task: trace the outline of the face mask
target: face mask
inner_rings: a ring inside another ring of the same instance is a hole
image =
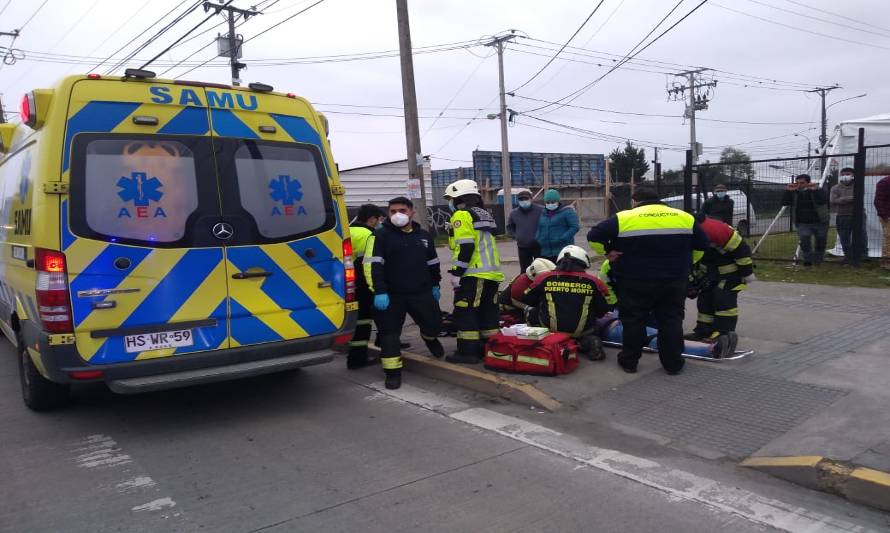
[[[407,225],[410,219],[410,217],[406,214],[397,212],[390,216],[390,220],[394,226],[401,228]]]
[[[456,211],[456,209],[453,200],[449,200],[448,204],[449,208],[452,212]]]
[[[840,181],[845,184],[850,184],[853,180],[853,176],[851,175],[844,175],[840,176]]]
[[[531,205],[531,201],[529,200],[519,200],[519,207],[526,209],[530,207]]]
[[[382,219],[378,219],[378,220],[374,228],[377,229],[381,228],[383,224],[382,223]]]
[[[545,205],[546,209],[550,210],[552,211],[557,209],[559,205],[558,203],[546,203]]]
[[[726,196],[726,192],[720,191],[714,193],[717,198],[723,198]]]

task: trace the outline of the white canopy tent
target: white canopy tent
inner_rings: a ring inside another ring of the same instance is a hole
[[[836,128],[824,152],[828,155],[821,180],[825,181],[833,170],[839,170],[840,161],[830,158],[834,154],[850,154],[858,151],[858,134],[860,127],[865,129],[865,146],[890,144],[890,114],[880,114],[869,117],[842,121]],[[866,222],[866,230],[869,246],[868,253],[870,257],[881,257],[880,245],[883,241],[881,225],[872,201],[876,184],[884,175],[876,173],[877,169],[870,169],[867,165],[865,173],[865,182],[866,200],[865,204]],[[839,242],[836,242],[835,247],[828,252],[833,255],[842,256],[843,252]]]

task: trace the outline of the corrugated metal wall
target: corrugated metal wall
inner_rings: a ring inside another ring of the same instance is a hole
[[[341,182],[346,190],[345,199],[347,206],[357,206],[367,203],[372,203],[383,206],[392,198],[399,196],[407,196],[407,185],[408,173],[407,160],[339,171]],[[434,201],[436,197],[434,193],[429,162],[427,161],[424,166],[425,185],[427,204],[442,203]]]
[[[549,165],[549,182],[553,185],[579,185],[600,184],[604,182],[604,156],[600,154],[575,154],[553,153],[511,152],[510,157],[512,185],[517,186],[542,186],[544,181],[544,164],[546,159]],[[500,188],[502,184],[501,165],[501,153],[497,151],[473,151],[475,178],[482,187]]]

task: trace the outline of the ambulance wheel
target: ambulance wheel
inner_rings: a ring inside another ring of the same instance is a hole
[[[51,410],[66,405],[69,399],[69,385],[59,384],[48,380],[41,375],[28,354],[21,336],[19,336],[18,341],[19,369],[22,397],[25,404],[29,409],[39,412]]]

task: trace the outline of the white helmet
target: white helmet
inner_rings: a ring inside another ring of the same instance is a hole
[[[559,261],[567,256],[582,262],[585,266],[585,268],[589,268],[591,265],[591,259],[587,252],[582,248],[576,245],[567,245],[559,252],[558,259]]]
[[[556,266],[550,260],[543,258],[536,258],[527,268],[525,272],[530,279],[534,279],[539,274],[555,270]]]
[[[468,194],[479,194],[478,185],[474,180],[466,179],[461,179],[449,184],[446,188],[443,196],[447,199],[455,199]]]

